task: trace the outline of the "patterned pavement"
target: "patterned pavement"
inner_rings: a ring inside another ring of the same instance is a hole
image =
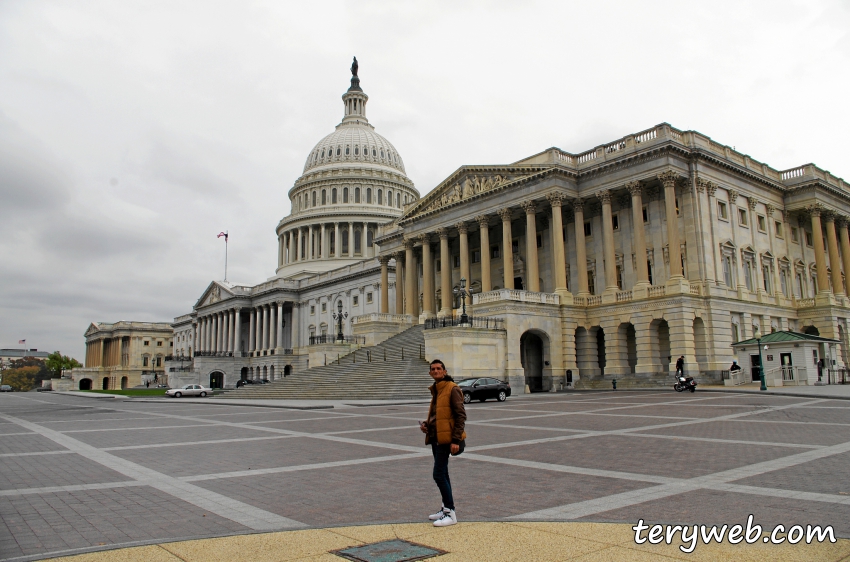
[[[439,506],[439,496],[431,478],[431,458],[416,423],[425,416],[426,404],[409,404],[305,410],[182,401],[96,400],[62,394],[0,394],[0,560],[32,560],[110,548],[275,531],[382,524],[419,523]],[[663,389],[657,392],[616,392],[535,395],[468,405],[468,450],[449,465],[461,522],[591,522],[699,524],[744,524],[751,513],[760,525],[833,525],[837,537],[850,537],[850,481],[846,477],[850,451],[850,401],[827,398],[727,393],[678,394]]]

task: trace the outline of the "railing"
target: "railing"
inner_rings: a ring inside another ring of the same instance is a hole
[[[288,348],[283,350],[283,355],[293,355],[293,349]]]
[[[805,308],[814,307],[815,305],[815,299],[813,298],[808,298],[804,299],[798,299],[797,302],[797,307],[800,308]]]
[[[698,285],[691,284],[689,289],[691,295],[700,296],[701,294],[701,287]]]
[[[586,298],[584,297],[575,296],[573,299],[573,302],[575,306],[586,306]]]
[[[798,381],[797,367],[791,366],[783,366],[779,368],[783,382]]]
[[[178,356],[174,355],[167,355],[164,360],[167,361],[192,361],[192,356],[191,356],[185,355],[187,356],[181,355]],[[198,355],[197,353],[194,355]]]
[[[680,131],[671,128],[671,134],[673,139],[677,141],[682,141],[682,134]]]
[[[185,367],[174,367],[168,368],[169,372],[190,372],[194,369],[192,367],[188,367],[184,366]]]
[[[616,152],[620,150],[625,149],[626,145],[625,141],[619,141],[606,146],[605,153],[611,153]]]
[[[424,327],[425,330],[440,328],[461,326],[466,327],[470,326],[476,328],[499,330],[504,330],[504,319],[500,318],[484,317],[476,317],[468,316],[468,323],[461,323],[461,317],[452,317],[430,318],[425,320]]]
[[[351,322],[353,325],[365,322],[377,322],[400,323],[402,324],[407,323],[414,323],[415,319],[412,315],[403,315],[379,313],[371,313],[369,314],[360,315],[352,317]]]
[[[825,369],[826,373],[827,384],[839,384],[843,385],[850,382],[850,375],[848,375],[848,369],[844,368],[840,368],[838,369]]]
[[[586,162],[597,158],[597,152],[594,148],[594,150],[584,153],[578,156],[578,163],[581,164]]]
[[[633,293],[630,289],[629,291],[621,291],[616,294],[616,302],[625,302],[633,300]]]
[[[722,370],[721,373],[722,380],[729,380],[730,378],[730,370]]]
[[[555,294],[508,289],[500,289],[483,293],[473,294],[473,305],[504,301],[514,301],[557,305],[561,303],[559,295]]]
[[[781,172],[780,176],[782,180],[785,180],[803,176],[805,172],[805,166],[792,169]]]
[[[649,287],[648,294],[649,298],[657,297],[661,297],[666,295],[666,288],[665,284],[660,286],[653,286]]]
[[[557,156],[559,161],[572,165],[574,164],[574,159],[572,155],[559,151],[557,151]]]
[[[341,339],[333,334],[322,334],[324,335],[311,336],[309,339],[309,345],[330,344],[365,344],[366,340],[365,336],[345,336]]]
[[[653,139],[657,138],[657,131],[654,127],[653,129],[635,135],[635,143],[639,143],[646,142]]]
[[[600,295],[595,295],[593,296],[587,297],[586,304],[586,306],[593,306],[600,305],[602,302],[602,296]]]

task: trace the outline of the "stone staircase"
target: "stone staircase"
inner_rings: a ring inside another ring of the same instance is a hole
[[[643,375],[639,377],[634,376],[598,377],[582,378],[573,385],[576,390],[612,390],[612,378],[617,378],[617,390],[624,390],[640,388],[672,388],[675,381],[673,376],[662,373],[649,376]]]
[[[326,365],[311,368],[265,385],[251,385],[227,392],[226,399],[291,399],[314,400],[341,400],[430,399],[428,388],[433,382],[429,375],[429,363],[424,358],[424,343],[423,326],[416,325],[375,346],[361,348]]]

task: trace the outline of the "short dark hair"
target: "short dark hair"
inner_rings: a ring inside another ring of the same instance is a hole
[[[435,360],[432,360],[429,366],[431,366],[435,364],[440,364],[445,372],[447,370],[445,365],[442,360],[438,359],[433,359]]]

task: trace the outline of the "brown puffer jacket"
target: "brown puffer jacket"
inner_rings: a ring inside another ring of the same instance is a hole
[[[440,381],[433,384],[429,389],[432,395],[432,399],[429,410],[428,425],[428,430],[426,434],[426,444],[430,444],[432,435],[436,435],[437,443],[441,445],[459,443],[467,437],[464,430],[466,417],[462,391],[448,375]]]

